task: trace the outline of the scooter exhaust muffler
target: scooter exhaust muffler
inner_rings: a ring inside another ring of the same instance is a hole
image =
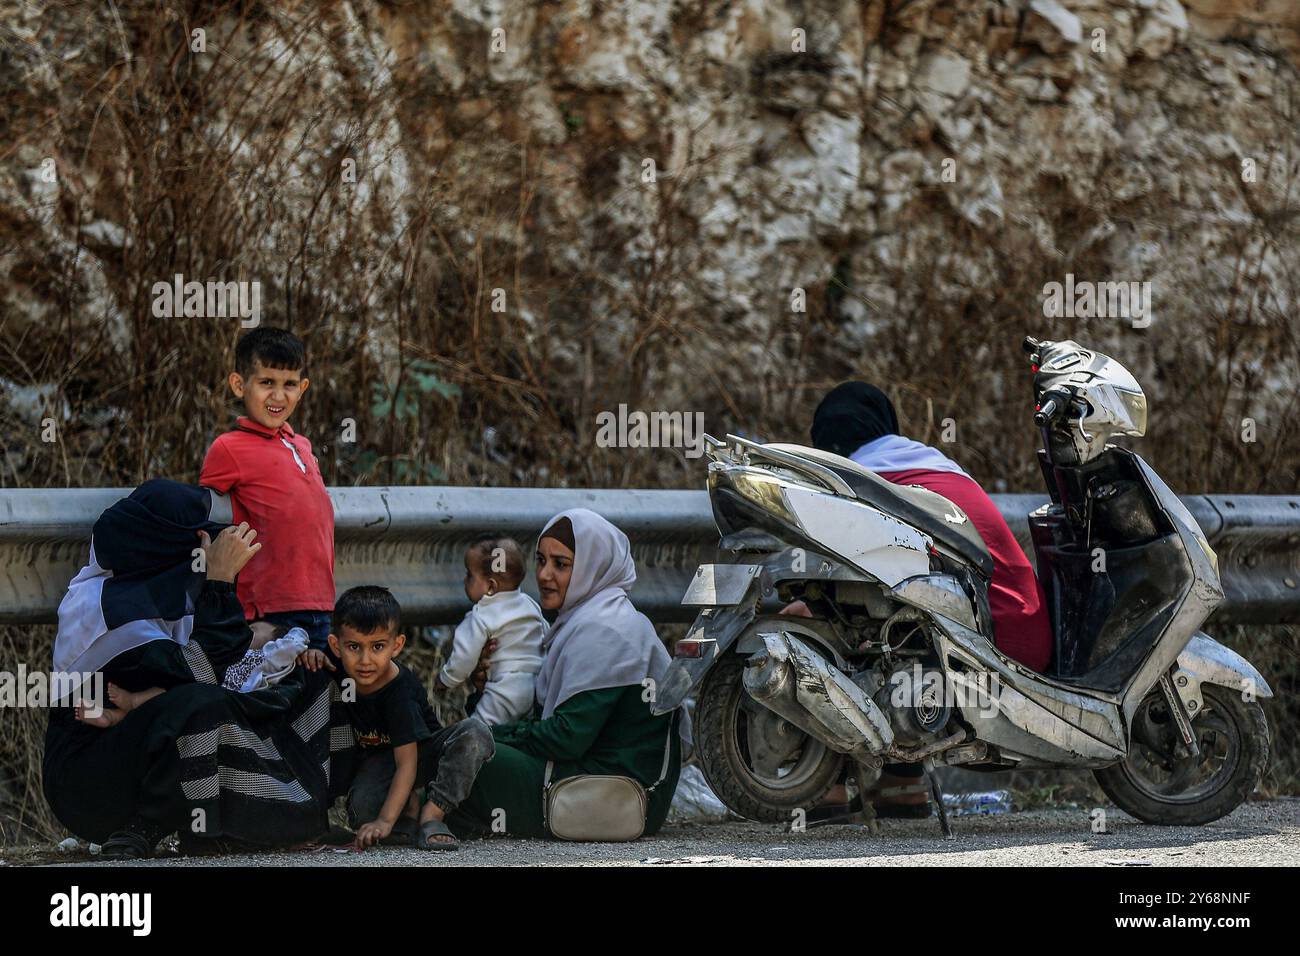
[[[766,649],[747,660],[743,678],[744,688],[753,699],[837,752],[859,757],[874,756],[887,751],[894,743],[894,734],[886,716],[865,692],[802,641],[785,632],[761,633]]]

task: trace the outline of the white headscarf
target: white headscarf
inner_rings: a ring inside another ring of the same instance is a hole
[[[536,694],[544,720],[569,698],[586,691],[642,684],[648,678],[660,687],[671,661],[651,622],[634,607],[628,595],[637,578],[627,536],[607,520],[588,509],[578,508],[558,513],[547,524],[539,539],[557,522],[567,518],[572,527],[575,545],[570,581],[559,614],[543,645],[545,656],[536,682]],[[686,716],[683,710],[681,731],[686,736]]]
[[[98,565],[92,541],[89,562],[72,580],[58,610],[59,623],[53,654],[53,671],[67,676],[69,687],[75,689],[87,675],[101,669],[119,654],[155,640],[168,639],[182,645],[188,643],[193,627],[193,613],[188,613],[178,619],[148,618],[128,621],[112,629],[106,624],[102,601],[105,584],[113,578],[113,572]]]

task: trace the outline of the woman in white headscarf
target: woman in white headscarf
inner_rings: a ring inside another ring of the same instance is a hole
[[[681,713],[653,715],[653,693],[671,661],[649,620],[634,608],[627,594],[637,578],[626,534],[588,509],[573,509],[554,516],[542,532],[536,548],[537,576],[542,608],[559,612],[544,644],[545,656],[536,687],[535,717],[493,727],[497,754],[481,769],[469,798],[447,823],[468,833],[482,828],[522,836],[547,837],[542,808],[546,764],[553,761],[552,781],[579,774],[623,775],[638,780],[649,792],[646,833],[656,832],[666,817],[680,770]]]

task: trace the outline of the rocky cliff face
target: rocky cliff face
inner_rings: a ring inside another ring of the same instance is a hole
[[[532,463],[553,453],[582,480],[627,477],[627,464],[594,469],[584,456],[595,411],[615,404],[708,411],[711,426],[800,435],[818,390],[854,372],[892,381],[915,433],[954,417],[973,467],[1012,486],[1034,481],[1027,436],[1011,442],[1025,462],[1006,472],[1006,437],[978,437],[1023,411],[1023,385],[1000,391],[987,369],[1013,369],[1019,335],[1075,336],[1119,352],[1167,409],[1152,428],[1169,452],[1195,452],[1184,480],[1264,484],[1295,447],[1269,462],[1241,456],[1238,421],[1249,415],[1280,444],[1294,420],[1297,122],[1300,8],[1286,0],[1107,0],[622,2],[453,0],[426,4],[173,5],[150,15],[92,5],[10,11],[14,35],[0,69],[8,88],[7,161],[0,179],[3,375],[26,389],[10,411],[31,423],[52,411],[78,424],[146,414],[157,369],[183,369],[193,382],[218,383],[237,325],[229,320],[159,320],[150,314],[152,283],[173,277],[260,280],[264,320],[302,331],[332,386],[310,410],[318,430],[379,407],[370,436],[381,458],[414,456],[470,480],[507,461],[505,480],[547,480]],[[1149,321],[1043,315],[1043,287],[1067,279],[1151,283]],[[129,429],[135,456],[189,468],[220,403],[209,390],[170,383],[161,410],[206,423],[174,435]],[[461,388],[417,393],[409,421],[373,397],[372,380],[396,398],[412,362]],[[338,481],[364,477],[354,458],[335,461]],[[673,464],[650,466],[646,479],[682,481]],[[104,462],[102,445],[86,438],[78,460]]]

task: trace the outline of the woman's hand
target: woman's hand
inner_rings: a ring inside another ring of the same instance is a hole
[[[204,530],[199,532],[202,547],[205,553],[206,573],[208,580],[214,581],[233,582],[237,574],[262,547],[260,543],[252,543],[257,534],[245,521],[240,524],[223,529],[213,541]]]
[[[497,648],[498,642],[494,639],[487,641],[481,653],[476,667],[469,679],[475,690],[479,693],[483,692],[488,678],[489,660]]]

